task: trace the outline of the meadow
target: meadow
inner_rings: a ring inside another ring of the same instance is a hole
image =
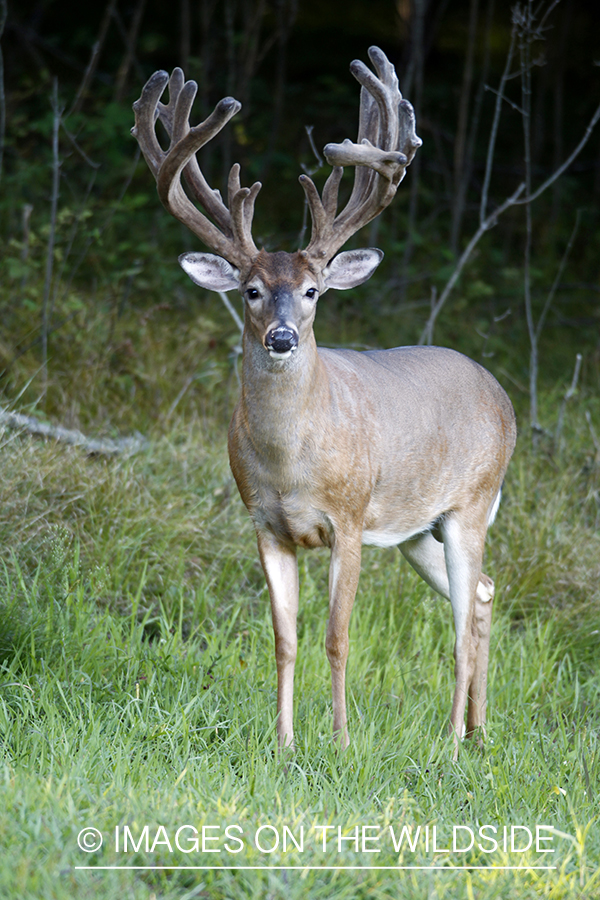
[[[2,432],[0,683],[2,809],[0,813],[0,886],[6,898],[297,898],[555,898],[600,896],[599,788],[600,784],[600,627],[599,452],[592,423],[600,422],[599,395],[583,386],[565,407],[559,440],[550,428],[535,448],[524,426],[508,473],[500,513],[489,534],[484,569],[496,579],[487,736],[483,749],[465,741],[455,764],[447,729],[453,679],[453,633],[449,604],[435,596],[394,550],[365,548],[360,586],[352,619],[348,687],[351,747],[341,756],[332,743],[329,671],[325,653],[327,553],[302,553],[296,698],[297,751],[278,758],[275,737],[275,665],[268,599],[251,526],[228,469],[225,430],[238,385],[228,350],[235,337],[213,299],[186,316],[165,308],[122,315],[108,343],[93,339],[110,320],[100,309],[62,328],[49,364],[46,400],[34,401],[41,377],[26,354],[11,369],[13,392],[22,385],[19,407],[89,433],[141,432],[147,440],[140,452],[107,457],[6,428]],[[566,385],[541,393],[543,421],[556,425]],[[214,347],[214,334],[231,333]]]

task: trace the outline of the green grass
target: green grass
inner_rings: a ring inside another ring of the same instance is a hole
[[[48,412],[63,422],[94,431],[140,428],[150,438],[148,448],[130,459],[90,459],[71,448],[8,432],[0,433],[2,570],[0,577],[1,898],[270,898],[600,898],[600,634],[600,466],[584,413],[600,422],[598,400],[584,395],[568,408],[560,453],[548,438],[534,454],[523,434],[508,474],[502,507],[489,537],[485,567],[497,584],[490,670],[487,742],[482,750],[465,742],[455,764],[447,731],[453,680],[453,636],[449,604],[437,599],[394,550],[364,549],[362,578],[352,620],[348,688],[351,746],[341,757],[332,745],[329,672],[325,652],[327,554],[300,554],[301,600],[296,688],[297,752],[281,760],[275,752],[275,667],[268,599],[251,529],[226,461],[226,419],[236,388],[224,355],[214,350],[221,375],[195,381],[174,410],[173,403],[190,372],[206,370],[207,346],[199,325],[177,340],[177,323],[163,321],[138,333],[135,348],[118,363],[98,345],[95,355],[65,341],[60,372],[52,361]],[[551,825],[554,853],[473,850],[446,854],[454,826],[484,827]],[[350,837],[357,826],[380,836],[377,855],[337,841],[337,828]],[[430,842],[394,851],[390,825],[397,839],[403,826],[429,828]],[[187,828],[178,848],[174,837],[180,826],[206,827],[217,853],[194,851]],[[96,854],[79,850],[76,836],[87,826],[101,830],[105,844]],[[291,870],[182,870],[172,866],[302,866]],[[31,377],[30,398],[39,382],[23,362],[12,371],[13,395]],[[557,414],[556,395],[543,397],[545,422]],[[264,849],[281,840],[274,852],[261,852],[253,842],[260,826]],[[389,870],[382,867],[436,865],[445,870]],[[101,870],[114,865],[172,867],[163,869]],[[126,825],[138,849],[122,852]],[[325,866],[379,866],[350,872]],[[333,826],[323,852],[321,825]]]

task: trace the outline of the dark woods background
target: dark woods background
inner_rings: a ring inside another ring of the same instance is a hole
[[[57,386],[69,392],[68,358],[84,356],[107,385],[137,386],[136,404],[148,384],[138,334],[152,321],[158,332],[175,334],[192,325],[205,330],[196,391],[202,393],[231,370],[230,353],[237,340],[234,325],[218,299],[193,288],[176,264],[177,254],[200,244],[161,208],[152,179],[131,136],[131,105],[154,69],[179,66],[198,83],[194,125],[226,94],[242,100],[243,110],[204,153],[202,163],[212,185],[221,187],[232,161],[241,162],[243,183],[263,180],[255,218],[255,240],[269,249],[295,249],[304,238],[303,195],[296,178],[304,168],[321,186],[329,170],[312,152],[306,126],[312,126],[316,148],[356,135],[359,88],[347,69],[352,58],[367,60],[367,47],[378,43],[396,65],[403,92],[414,104],[423,145],[391,208],[353,241],[381,246],[387,256],[376,278],[358,291],[324,297],[317,319],[318,337],[323,343],[388,346],[427,340],[456,347],[485,362],[526,408],[538,382],[563,387],[570,382],[577,352],[582,354],[581,384],[596,392],[600,384],[599,297],[600,125],[567,171],[530,205],[510,207],[473,248],[455,285],[427,331],[429,316],[480,222],[480,198],[487,189],[486,162],[496,100],[515,22],[519,22],[502,106],[485,214],[491,213],[525,180],[532,192],[550,176],[581,140],[600,100],[599,14],[595,0],[510,5],[493,0],[187,0],[109,0],[105,3],[0,2],[4,11],[0,222],[2,271],[0,347],[1,387],[7,400],[39,398],[40,384],[23,385],[42,365],[46,410],[52,410]],[[99,406],[87,399],[72,417],[95,419]],[[537,404],[530,421],[538,425]],[[343,177],[349,191],[353,174]]]

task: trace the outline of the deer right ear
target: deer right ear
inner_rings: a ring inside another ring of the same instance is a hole
[[[213,254],[197,252],[188,252],[179,256],[178,262],[194,283],[204,288],[215,291],[228,291],[239,287],[239,271],[223,258]]]

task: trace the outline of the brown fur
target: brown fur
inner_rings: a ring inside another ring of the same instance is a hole
[[[302,254],[261,253],[241,286],[259,285],[263,296],[251,311],[246,305],[242,392],[228,433],[232,472],[255,525],[272,601],[280,688],[278,733],[281,745],[292,743],[289,681],[293,676],[297,582],[292,560],[295,546],[332,548],[330,611],[327,645],[332,671],[334,697],[334,730],[347,743],[345,706],[343,696],[348,624],[360,567],[360,546],[365,532],[398,543],[409,560],[416,544],[433,527],[440,540],[454,542],[453,552],[471,574],[462,578],[457,625],[457,687],[452,717],[453,731],[459,733],[470,683],[476,672],[479,687],[469,714],[469,731],[483,725],[487,661],[489,624],[480,629],[474,624],[492,613],[478,601],[475,593],[493,582],[480,572],[488,516],[500,489],[515,441],[515,418],[510,401],[496,380],[483,368],[455,351],[432,347],[410,347],[363,353],[317,349],[312,328],[314,309],[301,296],[302,286],[315,277]],[[277,296],[284,290],[294,295],[290,315],[300,335],[299,348],[285,361],[272,360],[264,345],[264,334],[275,313]],[[437,590],[444,581],[443,564],[428,545],[425,566],[415,566]]]

